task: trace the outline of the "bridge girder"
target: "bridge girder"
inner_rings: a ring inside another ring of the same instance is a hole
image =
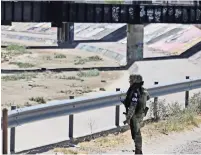
[[[13,22],[51,22],[54,26],[61,27],[62,22],[87,23],[124,23],[135,24],[158,23],[171,23],[194,24],[201,24],[201,5],[194,6],[180,5],[170,5],[142,4],[98,4],[76,3],[71,3],[64,1],[19,1],[15,2],[11,1],[1,1],[1,25],[7,24]]]

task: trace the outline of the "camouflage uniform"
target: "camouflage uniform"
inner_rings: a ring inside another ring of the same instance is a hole
[[[130,103],[126,117],[126,121],[123,123],[128,123],[130,126],[132,138],[134,140],[135,146],[135,154],[142,154],[142,140],[140,128],[142,127],[143,121],[143,117],[145,116],[145,112],[144,111],[146,107],[146,101],[150,99],[150,97],[146,89],[142,87],[143,83],[143,80],[141,76],[139,75],[131,75],[130,78],[130,84],[137,84],[141,83],[139,87],[132,89],[131,87],[131,92],[128,94],[126,95],[130,95],[129,99],[129,103]]]

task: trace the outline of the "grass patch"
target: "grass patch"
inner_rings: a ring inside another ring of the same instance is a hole
[[[34,101],[40,104],[46,103],[45,99],[42,97],[32,97],[28,100],[33,101]]]
[[[93,77],[101,75],[100,74],[99,70],[95,69],[87,71],[79,71],[79,73],[77,73],[77,76],[82,77]]]
[[[74,64],[77,65],[84,64],[88,61],[85,59],[77,59],[79,60],[75,60]]]
[[[68,148],[56,148],[52,151],[59,153],[70,154],[82,154],[101,153],[103,148],[107,150],[109,148],[117,147],[118,146],[125,143],[126,140],[127,142],[127,139],[122,138],[120,134],[113,136],[112,134],[107,136],[101,137],[91,140],[93,141],[82,142],[79,144],[79,148],[72,148],[74,149]]]
[[[84,80],[75,76],[67,76],[63,75],[61,76],[56,76],[56,78],[68,80],[73,80],[84,81]]]
[[[8,51],[14,51],[19,53],[23,53],[26,52],[26,48],[24,46],[16,45],[18,44],[13,44],[6,47],[7,52]]]
[[[74,59],[74,64],[76,65],[85,64],[87,62],[98,61],[102,61],[103,59],[101,57],[97,56],[93,56],[85,58],[81,58],[79,55],[78,58],[77,56],[75,61]]]
[[[35,66],[35,65],[29,63],[15,62],[10,62],[9,64],[17,65],[19,68],[31,68]]]
[[[82,89],[68,90],[62,90],[58,93],[64,93],[70,95],[81,95],[85,93],[88,93],[93,92],[93,91],[89,89],[84,88]]]
[[[155,128],[159,130],[162,133],[168,133],[174,131],[178,132],[179,131],[183,131],[185,129],[193,127],[198,127],[201,122],[201,119],[196,117],[195,113],[190,112],[189,110],[186,110],[181,113],[179,113],[176,115],[171,116],[166,119],[166,120],[159,122],[155,124]]]
[[[54,54],[54,58],[59,59],[67,58],[66,57],[66,55],[62,54]]]
[[[47,89],[48,87],[44,85],[33,84],[29,84],[27,85],[33,88],[36,87],[41,87]]]
[[[100,61],[104,60],[100,57],[96,55],[97,56],[94,56],[88,57],[88,61]]]
[[[4,48],[1,52],[1,59],[4,61],[2,62],[6,61],[10,61],[8,60],[15,56],[21,55],[27,53],[31,54],[31,52],[27,52],[25,47],[23,46],[21,46],[13,44],[13,45],[6,46],[8,47],[4,50]]]
[[[116,138],[112,136],[108,135],[110,136],[105,137],[101,137],[96,139],[95,141],[97,145],[98,146],[106,148],[107,147],[114,147],[119,145],[120,144],[124,143],[124,139],[123,139],[119,136],[116,137]]]
[[[73,150],[69,148],[55,148],[53,151],[56,153],[70,154],[87,154],[87,153],[83,151],[79,151]]]
[[[46,61],[52,60],[51,56],[43,56],[43,60],[48,60]]]
[[[155,128],[159,130],[160,132],[164,133],[168,133],[174,131],[179,132],[177,131],[182,131],[188,128],[197,127],[201,124],[201,119],[199,116],[201,113],[201,93],[196,93],[191,97],[188,108],[183,109],[178,103],[169,104],[166,106],[164,105],[164,101],[158,103],[158,112],[157,110],[158,116],[160,121],[154,124]],[[152,106],[151,108],[152,112],[153,112]]]
[[[1,79],[4,81],[10,81],[25,80],[30,80],[37,77],[37,73],[16,73],[18,74],[10,75],[1,76]]]
[[[107,136],[105,136],[97,138],[91,138],[94,140],[83,142],[82,142],[79,144],[80,148],[84,148],[85,150],[86,151],[91,154],[96,153],[102,153],[108,151],[108,149],[114,148],[120,146],[122,147],[123,144],[128,143],[128,141],[130,142],[128,137],[122,136],[122,134],[121,134],[115,133],[117,134],[110,134]]]

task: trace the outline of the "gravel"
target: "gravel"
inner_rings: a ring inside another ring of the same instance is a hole
[[[200,154],[201,152],[201,138],[199,138],[199,139],[188,142],[186,144],[182,145],[179,146],[172,151],[171,151],[167,153],[172,153],[187,154]]]

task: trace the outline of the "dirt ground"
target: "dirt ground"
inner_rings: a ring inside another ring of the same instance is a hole
[[[109,134],[108,136],[104,137],[100,137],[96,139],[92,140],[88,142],[83,142],[79,143],[73,147],[58,147],[47,152],[44,152],[44,154],[93,154],[97,153],[104,154],[133,154],[134,147],[134,143],[131,137],[131,134],[129,129],[128,131],[121,133]],[[196,127],[191,125],[183,131],[177,132],[171,132],[167,134],[162,133],[158,131],[155,127],[156,123],[151,123],[144,126],[141,131],[142,132],[143,142],[143,149],[145,153],[158,154],[162,154],[173,153],[172,151],[177,147],[181,147],[182,144],[185,144],[185,142],[192,141],[196,141],[200,136],[196,135],[201,131],[201,123],[200,125]],[[179,152],[174,152],[174,153],[178,153]],[[200,151],[200,146],[199,149]]]
[[[99,91],[100,88],[103,88],[112,83],[112,82],[120,77],[121,73],[120,71],[103,72],[95,70],[84,71],[81,70],[77,72],[66,72],[54,73],[48,71],[44,73],[29,73],[5,74],[1,74],[2,86],[1,90],[2,96],[2,107],[9,107],[12,105],[16,105],[19,107],[28,106],[38,104],[43,104],[51,100],[56,100],[67,99],[71,96],[82,96],[90,92]],[[69,50],[27,50],[20,47],[14,47],[16,50],[12,50],[13,46],[11,49],[3,49],[1,55],[1,69],[19,69],[48,68],[57,68],[80,67],[111,66],[118,66],[118,64],[112,60],[101,55],[96,55],[92,53],[82,51],[74,50],[75,49]]]
[[[54,73],[50,72],[42,73],[27,73],[8,75],[2,74],[2,83],[1,92],[2,97],[1,101],[2,107],[9,107],[12,105],[16,105],[20,107],[46,103],[47,101],[54,100],[68,99],[70,95],[71,96],[82,96],[86,93],[92,92],[99,91],[99,88],[103,88],[107,85],[112,83],[112,81],[117,79],[120,77],[121,73],[117,71],[109,72],[100,72],[96,70],[90,70],[92,71],[80,72],[72,72]],[[86,78],[85,76],[86,73]]]
[[[119,64],[113,60],[109,58],[103,56],[88,52],[83,51],[76,49],[61,50],[61,49],[55,50],[57,49],[49,50],[51,49],[41,50],[33,50],[19,49],[16,53],[15,51],[2,49],[1,57],[1,68],[4,69],[23,69],[44,68],[73,68],[92,67],[115,66],[119,66]]]

